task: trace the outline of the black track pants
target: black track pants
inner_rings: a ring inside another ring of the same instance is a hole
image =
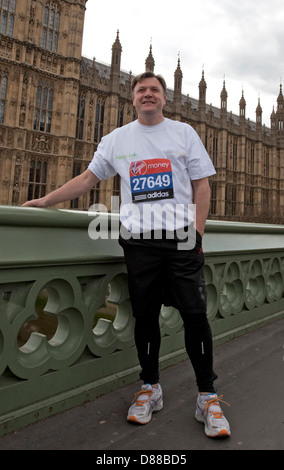
[[[161,339],[159,324],[159,316],[162,304],[174,306],[178,309],[184,322],[185,340],[185,346],[195,372],[199,392],[215,392],[213,382],[217,377],[213,370],[212,345],[212,337],[211,330],[207,317],[206,293],[203,273],[204,257],[201,245],[201,238],[198,233],[194,250],[178,250],[176,240],[126,240],[120,239],[120,243],[124,250],[125,258],[128,271],[128,279],[130,298],[135,319],[135,340],[139,359],[142,370],[140,377],[146,383],[159,383],[159,351]]]

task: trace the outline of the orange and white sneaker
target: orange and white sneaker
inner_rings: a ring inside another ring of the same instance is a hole
[[[195,416],[196,420],[201,423],[205,424],[205,434],[209,437],[228,437],[231,435],[229,423],[225,417],[221,408],[219,402],[222,402],[230,406],[230,405],[222,400],[223,396],[218,397],[217,394],[210,393],[206,395],[198,395]]]
[[[141,424],[147,424],[151,420],[152,416],[152,412],[161,410],[163,407],[163,402],[162,389],[160,385],[156,388],[149,384],[144,384],[141,388],[141,390],[135,394],[133,402],[129,409],[127,419],[128,421]]]

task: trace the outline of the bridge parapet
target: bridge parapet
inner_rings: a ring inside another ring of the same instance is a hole
[[[111,228],[118,223],[117,214],[100,214],[105,230],[105,238],[91,239],[88,233],[90,222],[95,220],[99,215],[80,212],[0,206],[0,379],[1,401],[0,435],[87,401],[137,379],[139,369],[133,335],[133,322],[127,286],[127,275],[122,251],[116,239],[110,239]],[[205,272],[208,300],[208,316],[212,327],[215,345],[256,328],[284,317],[284,279],[284,226],[207,221],[203,245],[206,256]],[[163,307],[161,311],[161,368],[186,358],[183,337],[183,327],[178,311],[171,307]]]

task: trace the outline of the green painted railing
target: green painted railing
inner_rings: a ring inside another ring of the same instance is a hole
[[[126,270],[122,251],[116,239],[108,238],[108,231],[118,224],[117,215],[100,214],[30,208],[0,206],[0,435],[87,401],[136,380],[139,370],[133,336],[133,322],[128,294]],[[205,272],[208,297],[208,314],[212,327],[215,345],[251,330],[284,317],[283,279],[284,263],[284,226],[248,224],[208,221],[203,245],[206,256]],[[185,358],[182,323],[178,312],[169,306],[161,309],[161,328],[162,334],[161,367],[181,361]],[[91,239],[87,228],[99,217],[104,218],[105,239]]]

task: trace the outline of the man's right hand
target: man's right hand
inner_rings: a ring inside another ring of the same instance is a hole
[[[22,203],[22,207],[40,207],[44,208],[48,207],[48,205],[44,198],[39,198],[41,199],[35,199],[28,201],[26,201],[23,205]]]
[[[56,204],[74,199],[87,192],[99,182],[99,178],[95,175],[88,169],[81,174],[74,178],[70,180],[65,184],[52,192],[41,198],[25,202],[22,206],[27,207],[48,207]]]

